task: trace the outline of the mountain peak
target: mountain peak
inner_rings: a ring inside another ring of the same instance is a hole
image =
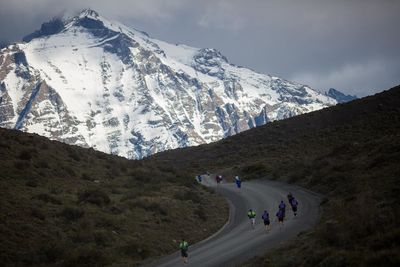
[[[104,27],[104,23],[106,20],[101,17],[99,13],[89,8],[87,8],[80,11],[73,16],[66,16],[68,15],[53,18],[49,21],[42,24],[40,29],[24,37],[23,40],[25,42],[29,42],[33,39],[49,36],[60,32],[67,28],[69,23],[72,22],[76,25],[82,26],[88,28],[99,28]]]
[[[78,16],[79,18],[88,17],[96,18],[96,19],[100,17],[99,13],[94,10],[90,8],[85,8],[87,9],[84,9],[80,11]]]

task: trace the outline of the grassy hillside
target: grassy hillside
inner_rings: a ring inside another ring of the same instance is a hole
[[[158,165],[151,162],[128,161],[126,159],[74,146],[70,146],[41,137],[16,131],[0,129],[0,266],[132,266],[148,258],[169,253],[177,249],[177,240],[185,236],[191,244],[200,240],[217,231],[225,222],[228,215],[227,203],[211,192],[196,184],[192,175],[177,169],[171,164]]]
[[[246,179],[261,178],[277,179],[301,185],[326,195],[322,205],[322,218],[315,231],[304,233],[288,245],[251,262],[247,266],[400,266],[400,229],[399,225],[400,179],[400,85],[382,93],[319,111],[268,124],[213,144],[170,151],[156,155],[146,160],[162,164],[171,164],[194,173],[204,170],[210,170],[228,175],[239,173]]]

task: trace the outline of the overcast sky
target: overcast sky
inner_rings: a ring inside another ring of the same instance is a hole
[[[155,38],[174,43],[181,43],[197,47],[210,47],[219,49],[232,63],[250,68],[258,72],[276,75],[286,79],[303,83],[318,89],[335,88],[347,93],[363,96],[384,90],[400,83],[400,0],[291,0],[241,0],[105,0],[0,0],[0,42],[12,42],[21,40],[23,36],[39,28],[41,23],[66,11],[72,11],[90,7],[105,17],[145,31]]]

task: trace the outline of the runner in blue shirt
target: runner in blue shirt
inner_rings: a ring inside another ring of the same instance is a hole
[[[269,232],[270,228],[270,223],[269,212],[268,214],[267,210],[265,210],[262,216],[263,221],[265,226],[266,231]]]

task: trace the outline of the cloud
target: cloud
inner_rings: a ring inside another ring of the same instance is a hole
[[[235,1],[217,1],[212,5],[208,5],[204,12],[200,17],[197,22],[198,25],[205,28],[215,28],[222,29],[231,30],[235,31],[243,29],[245,25],[245,18],[238,8],[234,4]]]
[[[261,73],[268,73],[321,88],[335,87],[349,93],[363,95],[378,91],[399,82],[400,54],[398,47],[400,40],[398,25],[400,25],[400,1],[390,0],[335,0],[245,0],[85,0],[0,0],[0,43],[21,40],[23,36],[28,34],[39,28],[41,24],[65,10],[70,11],[89,7],[96,10],[104,17],[122,22],[127,25],[147,32],[153,37],[173,43],[182,43],[197,47],[211,47],[219,49],[232,63],[252,68]]]
[[[85,8],[90,8],[94,9],[106,17],[114,19],[120,19],[133,18],[137,20],[150,21],[154,23],[159,23],[174,18],[175,13],[186,5],[187,1],[183,0],[114,0],[112,1],[90,0],[83,1],[79,0],[0,0],[0,25],[2,25],[0,29],[0,35],[3,40],[10,41],[14,41],[20,39],[24,35],[29,33],[40,26],[40,24],[48,20],[65,12],[72,13]]]
[[[148,0],[144,1],[140,0],[116,0],[110,1],[88,0],[84,1],[80,0],[71,0],[67,1],[63,0],[0,0],[3,10],[26,13],[53,13],[54,15],[64,10],[77,10],[90,7],[97,10],[105,15],[112,16],[127,16],[145,19],[162,19],[171,18],[175,11],[185,6],[186,0]]]
[[[372,94],[378,91],[384,90],[396,85],[400,84],[400,64],[387,60],[378,59],[362,63],[356,63],[346,64],[336,69],[326,72],[311,72],[297,73],[292,76],[292,79],[309,85],[312,87],[323,90],[329,89],[333,86],[350,94],[354,94],[360,97]]]

